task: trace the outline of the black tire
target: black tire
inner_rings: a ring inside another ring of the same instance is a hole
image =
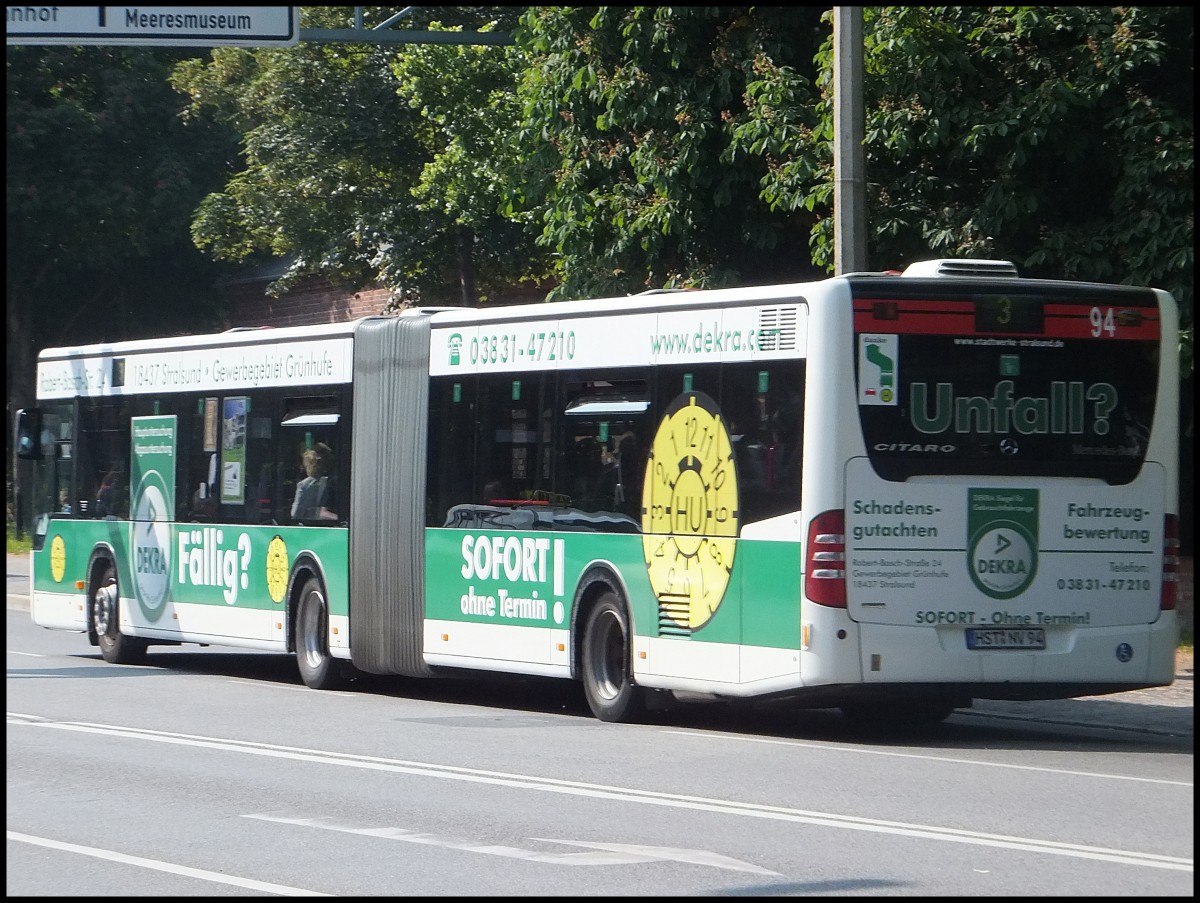
[[[635,684],[632,677],[631,633],[625,609],[619,597],[611,591],[605,591],[588,614],[582,639],[582,678],[587,701],[593,713],[599,720],[607,722],[627,722],[635,720],[645,712],[645,695],[643,689]]]
[[[311,688],[321,690],[334,689],[341,686],[343,682],[338,662],[328,653],[328,620],[324,590],[320,580],[313,577],[307,580],[302,589],[299,599],[296,620],[296,637],[295,648],[300,675],[305,685]]]
[[[941,723],[952,714],[957,707],[955,701],[941,698],[863,702],[843,705],[841,709],[844,715],[855,724],[864,728],[888,731],[929,728]]]
[[[115,664],[135,664],[144,661],[148,644],[144,639],[122,635],[119,629],[119,610],[120,602],[116,569],[111,561],[106,561],[102,567],[98,581],[94,584],[89,602],[90,620],[104,661]]]

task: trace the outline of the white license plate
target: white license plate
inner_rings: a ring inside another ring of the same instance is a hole
[[[1041,650],[1046,648],[1045,632],[1044,628],[968,628],[966,632],[967,649],[1018,649]]]

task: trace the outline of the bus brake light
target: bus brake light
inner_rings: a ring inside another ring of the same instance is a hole
[[[845,541],[845,514],[843,508],[822,512],[810,522],[806,549],[805,574],[805,592],[808,599],[818,604],[840,608],[846,608]]]
[[[1179,553],[1180,547],[1178,514],[1166,514],[1164,521],[1164,545],[1162,583],[1160,608],[1165,611],[1176,609],[1179,575]]]

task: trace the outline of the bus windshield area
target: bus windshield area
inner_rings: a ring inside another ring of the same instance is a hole
[[[855,350],[858,412],[869,457],[877,475],[894,482],[925,475],[982,474],[1091,478],[1122,486],[1136,478],[1146,457],[1156,403],[1159,368],[1158,318],[1149,303],[1140,307],[1125,297],[1079,299],[1013,295],[856,301]],[[1114,311],[1125,325],[1111,337],[1095,326]],[[1005,322],[998,324],[1000,301]]]
[[[35,547],[40,547],[48,529],[50,517],[70,517],[76,512],[78,502],[74,490],[74,432],[73,405],[69,403],[48,403],[37,410],[39,437],[37,447],[40,454],[32,460],[31,477],[23,506],[26,515],[23,524],[34,539]]]

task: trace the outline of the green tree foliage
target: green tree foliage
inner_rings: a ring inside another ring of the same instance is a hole
[[[7,48],[9,399],[26,401],[36,347],[181,331],[211,309],[212,271],[195,246],[228,263],[280,256],[292,264],[276,291],[311,273],[357,286],[378,281],[421,303],[475,303],[522,279],[550,276],[555,298],[623,294],[659,287],[752,284],[817,277],[833,269],[832,38],[827,7],[407,7],[401,27],[509,31],[515,46],[324,44],[253,50],[217,49],[203,59],[171,50],[17,46]],[[1191,7],[904,7],[864,7],[868,265],[885,269],[934,255],[1012,258],[1023,274],[1160,286],[1182,302],[1184,373],[1191,374],[1194,243],[1194,14]],[[304,27],[348,27],[349,7],[305,7]],[[392,19],[395,7],[363,9],[367,27]]]
[[[35,354],[41,347],[104,341],[209,328],[217,321],[216,266],[189,241],[188,224],[198,201],[225,179],[236,146],[231,134],[202,120],[185,127],[178,116],[184,102],[168,85],[167,75],[182,53],[156,49],[9,46],[6,51],[7,137],[7,288],[9,404],[17,408],[32,403]]]
[[[929,256],[987,256],[1013,259],[1027,275],[1155,285],[1173,292],[1185,313],[1185,372],[1190,372],[1193,245],[1193,11],[1183,7],[865,7],[865,70],[868,261],[875,268],[897,267]],[[610,294],[646,287],[764,282],[833,270],[832,40],[829,10],[769,7],[533,7],[516,34],[529,59],[520,88],[526,115],[516,135],[526,169],[517,203],[541,220],[540,241],[555,251],[560,296]]]
[[[209,62],[186,62],[174,73],[173,84],[191,97],[193,111],[213,113],[242,132],[245,167],[220,191],[203,200],[192,228],[196,243],[222,260],[243,261],[266,255],[289,260],[289,272],[271,288],[280,293],[304,275],[319,274],[356,287],[376,281],[422,303],[474,303],[495,287],[510,285],[524,275],[528,256],[518,252],[525,230],[499,213],[502,180],[497,177],[495,148],[514,112],[513,87],[518,56],[512,48],[494,46],[303,43],[295,48],[214,51]],[[347,28],[347,8],[305,8],[304,28]],[[365,12],[382,22],[385,12],[373,7]],[[457,14],[482,15],[480,8],[466,8]],[[423,23],[434,31],[441,23]]]
[[[1194,229],[1193,9],[1188,7],[910,7],[865,8],[866,175],[869,187],[869,262],[876,267],[900,265],[927,255],[1011,258],[1025,275],[1159,286],[1172,292],[1183,308],[1187,323],[1185,369],[1189,373]],[[832,174],[827,155],[819,184],[797,188],[823,215],[813,235],[813,260],[827,268],[832,262]],[[832,134],[831,43],[821,53],[824,134]]]
[[[515,47],[306,45],[281,50],[218,50],[211,63],[181,66],[175,82],[191,94],[196,109],[217,110],[244,133],[246,166],[224,191],[205,200],[194,226],[197,241],[224,259],[244,260],[263,252],[293,259],[291,278],[312,271],[356,282],[376,279],[426,303],[485,299],[495,286],[552,273],[555,297],[628,293],[648,287],[724,285],[810,278],[832,269],[832,49],[828,9],[774,7],[533,7],[520,11]],[[865,12],[869,262],[882,268],[937,254],[1011,257],[1028,274],[1161,285],[1179,297],[1190,321],[1192,248],[1191,10],[1183,8],[880,7]],[[480,8],[425,8],[428,15],[460,18],[434,27],[477,27]],[[346,25],[344,8],[310,8],[305,25]],[[389,12],[369,7],[365,14],[380,20]]]
[[[395,271],[404,283],[412,282],[424,268],[434,274],[452,272],[459,276],[460,299],[465,305],[487,300],[492,292],[526,280],[539,281],[548,275],[547,255],[538,251],[522,217],[507,215],[513,166],[506,140],[522,112],[514,87],[525,60],[519,49],[509,47],[424,44],[412,46],[392,62],[400,97],[421,116],[427,160],[412,191],[426,228],[407,239],[410,253],[394,256]],[[420,252],[423,245],[432,252],[425,261]],[[404,266],[414,260],[420,268]]]
[[[794,178],[806,174],[815,122],[812,58],[824,34],[819,9],[803,7],[532,7],[515,36],[529,57],[520,88],[525,110],[512,157],[522,164],[512,201],[515,210],[534,211],[543,245],[555,253],[556,297],[620,294],[661,286],[710,286],[804,278],[814,274],[805,243],[815,220],[809,211],[781,199],[762,196],[782,153],[790,155]]]

